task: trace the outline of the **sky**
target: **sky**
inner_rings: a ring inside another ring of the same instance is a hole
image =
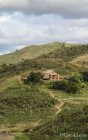
[[[17,49],[20,49],[26,46],[33,44],[42,44],[55,41],[77,43],[87,43],[88,41],[88,0],[0,0],[0,54],[8,53],[13,51]]]

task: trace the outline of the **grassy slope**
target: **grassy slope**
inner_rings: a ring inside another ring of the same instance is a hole
[[[3,88],[5,85],[5,89],[1,88],[0,99],[0,121],[1,119],[0,123],[7,124],[11,123],[12,124],[20,123],[21,122],[25,123],[25,120],[31,121],[37,121],[40,119],[48,120],[49,119],[53,117],[54,109],[53,107],[54,105],[52,101],[53,101],[51,97],[49,95],[50,92],[55,95],[56,98],[61,100],[66,99],[66,102],[72,103],[74,104],[79,103],[77,104],[82,103],[82,105],[84,101],[87,102],[88,96],[88,88],[86,87],[82,92],[82,93],[74,95],[70,94],[70,95],[64,92],[60,91],[51,90],[48,88],[50,83],[48,81],[43,83],[43,84],[35,86],[31,88],[31,86],[22,84],[23,83],[19,83],[19,77],[15,77],[17,76],[9,78],[6,80],[7,79],[2,79],[4,80],[0,81],[0,84]],[[34,108],[31,110],[34,112],[32,116],[30,114],[30,107]],[[42,113],[46,112],[45,113],[45,114]],[[47,107],[50,106],[49,108]],[[77,97],[77,101],[76,99]],[[30,102],[30,106],[29,104]],[[3,107],[3,111],[2,109]],[[25,110],[26,109],[28,110]]]
[[[72,71],[73,73],[73,71],[77,72],[78,71],[82,71],[86,69],[88,69],[88,65],[87,63],[85,68],[85,65],[80,66],[82,67],[77,67],[79,66],[70,62],[73,62],[71,61],[79,57],[84,55],[84,56],[88,55],[88,45],[82,45],[74,46],[76,45],[68,47],[65,45],[64,47],[60,47],[62,48],[57,50],[53,52],[52,52],[47,55],[48,54],[39,57],[35,59],[36,63],[42,67],[40,68],[52,69],[56,69],[57,72],[60,73],[64,74]],[[87,61],[87,59],[85,59],[85,64]]]
[[[74,106],[73,104],[67,104],[66,107],[64,107],[63,111],[55,118],[51,121],[51,120],[47,123],[39,127],[38,127],[32,132],[30,136],[31,140],[72,140],[70,139],[75,140],[83,140],[81,139],[87,140],[88,136],[87,133],[88,135],[88,128],[87,130],[88,125],[87,121],[88,117],[88,106],[85,105],[86,110],[85,108],[84,110],[84,108],[79,106],[79,105]],[[82,135],[82,136],[77,138],[77,137],[73,136],[75,135],[72,136],[72,134],[78,134]],[[83,137],[83,135],[84,135],[86,136]],[[67,134],[67,136],[64,135]],[[70,138],[69,136],[70,134]]]
[[[50,119],[50,118],[54,117],[55,110],[54,110],[51,97],[47,94],[49,89],[47,87],[47,83],[41,86],[40,84],[36,89],[35,87],[33,91],[30,86],[25,86],[19,83],[18,81],[18,77],[16,76],[13,77],[13,76],[9,78],[5,77],[1,79],[0,80],[0,91],[2,92],[0,95],[0,109],[1,107],[0,114],[0,122],[3,126],[3,124],[6,125],[12,129],[12,127],[16,126],[17,123],[21,123],[20,124],[19,130],[26,128],[25,127],[21,125],[24,124],[27,122],[27,126],[26,127],[28,128],[30,123],[28,122],[35,122],[35,123],[42,119],[43,119],[43,123]],[[24,70],[24,72],[28,71],[34,68],[35,69],[40,70],[40,67],[41,66],[44,69],[52,68],[56,68],[57,71],[61,71],[63,74],[64,72],[64,70],[69,72],[72,67],[69,63],[69,65],[67,65],[70,60],[74,60],[73,59],[78,57],[81,55],[88,54],[88,49],[87,52],[84,48],[86,47],[84,45],[82,48],[80,52],[80,46],[76,46],[78,51],[74,52],[75,48],[76,50],[75,45],[71,50],[69,46],[67,46],[61,50],[59,49],[57,44],[56,47],[57,50],[53,50],[53,53],[49,53],[47,56],[46,54],[32,61],[32,65],[35,60],[39,66],[39,67],[35,67],[35,65],[31,69],[31,66],[29,62],[21,64],[20,65],[23,71],[20,71],[19,70],[19,75],[23,73]],[[88,99],[88,88],[86,88],[81,94],[73,95],[67,95],[67,93],[59,91],[51,91],[56,97],[61,99],[63,98],[65,99],[66,98],[70,105],[71,107],[71,104],[79,104],[83,106],[84,102],[88,100],[81,99],[83,100],[75,100],[76,96],[78,99],[79,97]],[[32,110],[33,114],[31,115],[29,110],[30,110],[31,107],[33,107]],[[44,131],[44,129],[49,126],[46,123],[46,127],[42,128]],[[5,60],[9,61],[8,59],[3,56]],[[41,134],[39,129],[38,135],[42,134],[42,131]],[[39,52],[39,56],[40,56],[40,53],[38,49],[37,52],[38,54]],[[73,68],[72,70],[74,71],[74,70],[78,71],[77,70]],[[34,51],[34,48],[30,48],[33,49],[32,52]],[[72,98],[72,100],[69,100],[69,98]],[[19,51],[15,53],[20,53]],[[46,107],[49,105],[51,107]],[[35,55],[35,51],[34,54],[31,56]],[[52,45],[50,45],[50,49]],[[82,50],[83,48],[84,50],[83,52]],[[16,60],[17,63],[17,61],[15,58],[14,61]],[[54,139],[52,138],[52,140],[56,140]],[[17,68],[19,65],[18,63]],[[53,125],[53,122],[49,122],[52,123]],[[20,56],[20,54],[17,55]],[[72,125],[70,124],[69,124],[70,126]],[[35,132],[34,132],[35,134],[37,133]],[[43,52],[42,50],[41,53]],[[24,52],[23,55],[25,54]]]
[[[43,138],[47,137],[46,134],[47,136],[46,129],[47,131],[48,133],[48,139],[45,140],[58,140],[58,135],[62,130],[62,127],[59,128],[61,128],[59,132],[58,130],[56,136],[55,134],[51,135],[52,130],[53,131],[52,129],[55,128],[55,133],[59,126],[60,124],[60,126],[64,125],[59,119],[65,115],[66,114],[62,113],[62,116],[57,119],[55,115],[56,109],[55,111],[54,104],[55,104],[49,94],[50,93],[54,94],[56,98],[62,100],[66,99],[64,108],[65,107],[69,108],[69,111],[71,110],[72,106],[77,107],[78,104],[79,106],[80,107],[85,105],[83,104],[88,104],[88,85],[82,92],[82,93],[74,95],[70,94],[70,95],[66,93],[61,91],[57,91],[48,89],[50,83],[49,82],[49,81],[43,83],[43,84],[32,87],[28,85],[24,85],[18,81],[19,79],[19,77],[15,76],[16,77],[6,78],[1,81],[0,80],[0,85],[5,86],[5,89],[1,89],[0,98],[0,132],[8,132],[12,133],[16,132],[17,134],[24,131],[24,132],[32,130],[34,128],[35,128],[37,129],[33,131],[31,135],[31,140],[43,140]],[[65,121],[65,122],[67,126],[66,127],[69,125],[69,130],[71,126],[74,129],[75,122],[74,121],[76,118],[74,117],[72,122],[73,122],[73,125],[70,121],[71,118],[68,113],[67,115],[66,113],[67,118]],[[86,130],[86,127],[84,127],[85,123],[82,124],[78,123],[78,127],[79,131],[81,126],[82,128],[83,126],[83,130]],[[40,128],[36,128],[39,124]],[[77,119],[81,118],[78,115]],[[69,122],[70,123],[66,122],[69,118]],[[51,128],[51,132],[49,131],[48,130]],[[45,132],[44,133],[44,134],[41,133]],[[39,135],[38,136],[38,137],[35,136]],[[68,106],[69,103],[69,107]]]
[[[88,55],[88,45],[79,45],[77,46],[73,45],[69,47],[66,47],[66,45],[62,46],[64,47],[60,47],[62,48],[51,53],[48,54],[50,55],[45,55],[43,56],[47,58],[51,58],[56,59],[54,58],[58,59],[62,59],[64,61],[69,62],[74,59],[75,59],[80,56],[83,55]],[[41,56],[40,58],[42,58]]]
[[[15,51],[15,52],[8,54],[7,54],[0,56],[0,64],[4,63],[8,63],[6,64],[11,63],[17,63],[21,61],[23,59],[32,59],[42,55],[42,54],[46,54],[50,52],[54,52],[53,51],[58,49],[62,44],[57,42],[52,42],[54,43],[51,43],[43,45],[35,45],[23,48],[23,49]]]
[[[74,46],[78,47],[79,46],[81,45],[73,44],[68,44],[56,42],[52,42],[54,43],[50,43],[43,45],[34,45],[26,47],[20,50],[18,50],[12,53],[7,54],[0,56],[0,64],[7,63],[7,64],[9,63],[13,63],[11,64],[16,63],[17,63],[24,59],[31,59],[35,58],[44,54],[47,54],[51,52],[55,52],[54,51],[59,49],[63,47],[61,46],[65,46],[66,48],[70,48]]]
[[[43,85],[41,85],[33,86],[32,89],[30,85],[27,85],[21,84],[17,81],[13,81],[12,85],[11,86],[7,86],[7,89],[0,93],[0,128],[4,125],[8,127],[9,126],[14,126],[19,123],[22,124],[28,124],[36,122],[40,120],[41,119],[45,121],[46,121],[52,117],[55,113],[55,109],[54,106],[56,102],[48,93],[43,91],[42,90],[40,87]],[[39,86],[39,88],[38,87]]]
[[[36,63],[37,64],[41,66],[39,67],[52,68],[57,68],[59,67],[63,74],[67,69],[69,71],[74,70],[74,71],[78,69],[79,70],[88,69],[88,60],[87,62],[88,54],[88,45],[82,45],[70,44],[66,44],[55,42],[54,43],[50,43],[45,45],[40,45],[27,47],[17,51],[13,53],[0,56],[0,64],[5,63],[17,63],[24,59],[30,59],[34,62],[35,61]],[[30,62],[29,64],[29,69],[30,67]],[[26,66],[26,62],[24,62],[25,64]],[[33,58],[34,60],[32,60]],[[32,65],[32,62],[31,63]]]
[[[82,67],[83,66],[88,68],[88,53],[87,55],[83,55],[76,58],[71,61],[72,64],[77,66]]]
[[[54,51],[47,54],[43,54],[43,55],[33,59],[29,60],[25,60],[19,63],[14,65],[4,66],[4,69],[3,66],[0,68],[0,77],[5,77],[13,74],[14,76],[16,73],[20,73],[19,74],[29,70],[38,70],[51,69],[55,69],[58,73],[65,74],[69,74],[69,72],[73,72],[76,71],[74,72],[80,71],[80,72],[84,70],[88,70],[88,63],[86,63],[87,60],[85,59],[86,66],[84,65],[83,65],[80,67],[77,65],[73,65],[72,61],[77,58],[84,55],[84,56],[88,55],[88,45],[82,45],[74,46],[76,45],[68,47],[65,45],[60,45],[62,46],[61,48],[59,44],[59,49],[55,50]],[[52,48],[51,46],[54,46],[52,45],[49,46]],[[35,48],[37,48],[36,46]],[[42,46],[41,48],[43,48]],[[46,48],[48,48],[47,46]],[[34,49],[33,47],[32,49]],[[37,51],[39,51],[38,49]],[[2,57],[4,57],[3,55]],[[82,63],[84,64],[84,62]],[[35,54],[36,56],[36,53]],[[15,62],[15,59],[14,60]]]

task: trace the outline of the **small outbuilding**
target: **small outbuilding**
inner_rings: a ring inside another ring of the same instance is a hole
[[[59,74],[58,74],[53,70],[46,70],[43,74],[43,79],[45,80],[49,80],[53,81],[62,80],[65,78]]]

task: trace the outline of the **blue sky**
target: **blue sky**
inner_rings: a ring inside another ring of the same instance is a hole
[[[0,54],[7,53],[23,47],[27,45],[36,44],[41,44],[49,42],[57,41],[72,42],[86,43],[88,39],[88,0],[43,0],[0,0]]]

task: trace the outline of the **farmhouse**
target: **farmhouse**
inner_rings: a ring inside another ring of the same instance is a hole
[[[57,80],[63,80],[65,78],[59,74],[58,74],[53,70],[46,70],[43,74],[43,79],[46,80],[56,81]]]

